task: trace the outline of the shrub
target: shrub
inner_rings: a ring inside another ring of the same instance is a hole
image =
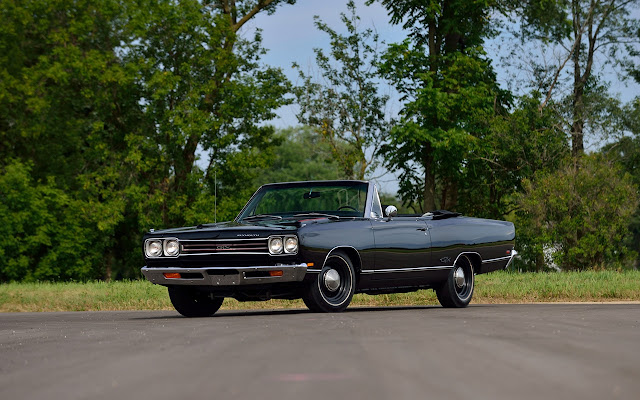
[[[543,269],[546,256],[561,270],[580,270],[610,267],[621,268],[636,256],[623,243],[629,234],[628,223],[638,204],[639,199],[638,192],[631,179],[619,166],[601,155],[585,155],[576,166],[572,163],[552,172],[536,174],[533,181],[524,180],[524,192],[519,198],[520,211],[517,216],[519,244],[524,262],[528,268]]]

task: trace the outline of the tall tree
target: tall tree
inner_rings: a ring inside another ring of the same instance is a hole
[[[555,170],[562,165],[570,153],[570,144],[560,128],[557,114],[550,107],[539,111],[540,94],[535,92],[519,99],[510,112],[502,112],[492,118],[489,131],[481,137],[465,164],[464,177],[460,184],[460,202],[459,211],[471,215],[499,219],[508,217],[519,208],[516,194],[523,191],[523,180],[533,178],[536,173]]]
[[[402,43],[391,46],[384,58],[383,70],[402,95],[404,103],[399,123],[391,130],[391,143],[383,149],[389,156],[388,166],[400,170],[400,193],[405,201],[423,200],[420,204],[422,210],[432,210],[436,208],[455,208],[458,190],[457,185],[462,165],[480,132],[488,128],[488,120],[503,100],[495,80],[495,76],[482,48],[483,41],[491,32],[488,21],[495,2],[488,0],[465,1],[461,0],[399,1],[383,0],[382,4],[389,10],[392,23],[401,23],[409,32],[409,38]],[[438,185],[441,195],[437,202]]]
[[[245,1],[218,1],[201,3],[195,0],[185,0],[176,5],[174,1],[140,0],[143,4],[136,8],[134,36],[142,39],[131,43],[127,59],[140,71],[138,81],[145,100],[144,112],[150,141],[148,149],[154,153],[161,178],[159,189],[165,193],[162,209],[164,225],[183,222],[180,216],[186,207],[195,200],[200,183],[196,163],[198,150],[209,156],[210,164],[204,171],[203,179],[208,180],[209,172],[219,168],[238,149],[265,144],[273,133],[273,128],[257,123],[275,117],[274,109],[288,102],[283,96],[288,90],[288,82],[279,69],[260,67],[259,58],[263,51],[260,45],[260,31],[247,39],[239,35],[239,30],[258,12],[273,12],[277,6],[284,3],[293,4],[295,0]]]
[[[388,132],[390,122],[386,114],[388,96],[380,94],[377,68],[381,43],[377,34],[371,29],[360,30],[360,22],[354,2],[350,0],[347,4],[348,14],[341,13],[341,19],[347,31],[346,35],[341,34],[324,23],[318,17],[314,17],[316,28],[329,36],[331,49],[328,55],[320,48],[314,49],[319,75],[307,74],[296,64],[303,82],[295,91],[300,110],[297,116],[300,122],[311,127],[325,139],[330,145],[336,161],[342,166],[344,178],[363,179],[375,169],[377,153]]]
[[[299,126],[278,130],[276,134],[281,143],[269,150],[272,155],[268,168],[262,169],[256,179],[256,187],[265,183],[274,182],[320,180],[340,179],[343,175],[343,168],[333,156],[333,146],[312,128],[305,126]]]
[[[3,20],[0,30],[0,138],[0,166],[10,183],[21,182],[30,194],[23,202],[8,206],[16,220],[4,222],[9,226],[25,226],[25,231],[17,236],[27,252],[8,253],[9,263],[14,256],[25,269],[12,275],[37,279],[84,279],[110,275],[118,225],[122,224],[128,199],[124,190],[131,182],[131,162],[127,160],[127,135],[136,130],[141,115],[138,95],[132,74],[124,66],[118,55],[118,47],[127,41],[125,11],[116,0],[86,1],[49,0],[40,2],[19,2],[4,0],[0,4]],[[34,216],[30,224],[21,225],[19,213],[28,209],[29,205],[47,205],[49,215],[57,222]]]
[[[273,117],[275,108],[287,102],[284,96],[289,86],[281,71],[261,65],[260,33],[244,36],[239,31],[258,13],[271,13],[284,4],[294,4],[294,0],[199,1],[193,0],[45,0],[38,2],[0,1],[3,23],[0,27],[0,153],[0,208],[8,213],[2,222],[16,231],[25,227],[17,242],[0,244],[0,252],[13,257],[11,277],[0,274],[0,279],[83,279],[103,277],[137,277],[141,260],[138,236],[148,228],[213,218],[214,179],[207,176],[210,171],[231,165],[237,169],[264,165],[264,157],[252,157],[249,149],[270,146],[273,129],[263,123]],[[5,200],[15,198],[13,184],[30,194],[24,203],[9,204]],[[23,217],[43,205],[49,212],[39,212],[30,227]],[[196,163],[200,152],[210,155],[210,167]]]
[[[605,66],[619,64],[627,64],[629,53],[627,45],[633,42],[638,43],[638,19],[634,16],[633,11],[638,11],[639,0],[532,0],[522,2],[520,10],[523,23],[523,40],[537,39],[546,44],[551,44],[554,52],[559,55],[556,65],[552,66],[546,89],[547,93],[539,108],[544,108],[553,95],[562,91],[557,88],[562,84],[564,75],[568,72],[570,91],[568,98],[570,119],[569,128],[572,144],[572,156],[577,160],[584,151],[585,126],[591,115],[586,96]]]

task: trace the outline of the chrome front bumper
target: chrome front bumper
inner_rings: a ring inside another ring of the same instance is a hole
[[[153,283],[163,285],[189,285],[212,286],[229,286],[287,282],[303,281],[308,268],[306,262],[301,264],[241,267],[217,267],[195,268],[162,268],[164,267],[154,268],[144,267],[140,270],[146,278]],[[178,273],[184,277],[178,278],[168,278],[164,275],[168,273]],[[282,271],[282,276],[270,276],[271,271]]]

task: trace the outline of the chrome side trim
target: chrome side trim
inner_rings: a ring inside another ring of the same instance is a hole
[[[349,248],[354,250],[359,255],[359,251],[352,246],[346,245],[339,245],[341,246],[336,246],[330,250],[327,254],[323,263],[323,268],[326,263],[328,259],[332,252],[341,248]],[[362,266],[361,264],[360,267]]]
[[[393,273],[416,272],[422,271],[439,270],[443,270],[452,269],[454,266],[430,266],[426,267],[403,268],[395,269],[390,269],[368,270],[362,270],[361,273],[365,274],[388,273]]]
[[[492,259],[483,260],[482,262],[483,264],[487,263],[491,263],[495,262],[504,261],[513,257],[511,256],[505,256],[507,257],[503,257]]]
[[[482,256],[477,252],[465,252],[463,251],[457,256],[453,264],[455,266],[460,256],[468,254],[474,254],[481,258],[480,259],[482,262]],[[470,260],[469,260],[470,262],[472,261]]]

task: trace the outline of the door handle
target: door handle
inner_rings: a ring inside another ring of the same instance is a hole
[[[418,231],[427,231],[427,228],[417,228]]]

